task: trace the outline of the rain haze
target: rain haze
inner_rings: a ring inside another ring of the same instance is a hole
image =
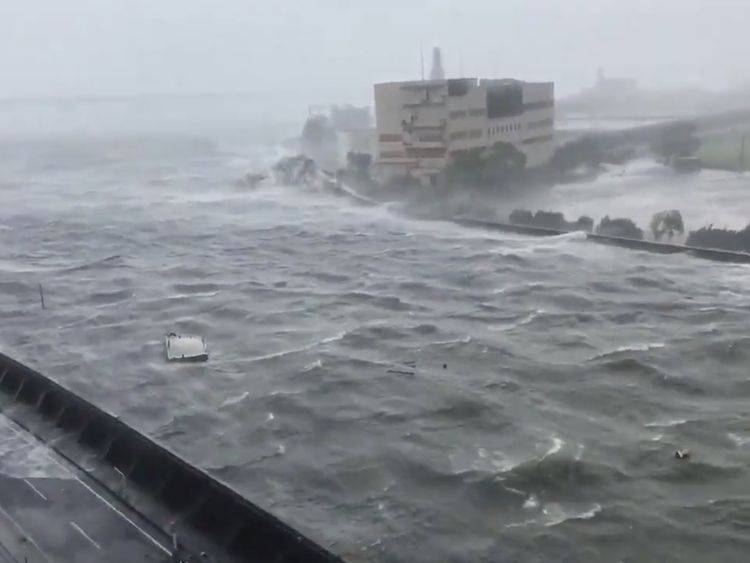
[[[41,561],[26,548],[44,551],[52,563],[197,559],[203,550],[216,563],[264,560],[347,563],[515,561],[746,563],[749,550],[750,415],[750,338],[750,67],[746,64],[750,3],[744,0],[524,0],[484,1],[218,0],[8,0],[0,2],[0,553]],[[289,526],[232,500],[216,478]],[[52,385],[45,376],[103,409],[86,424],[77,418],[95,410]],[[56,455],[22,429],[55,438]],[[11,522],[35,542],[12,543]],[[122,422],[143,433],[133,443]],[[41,373],[31,376],[5,355]]]
[[[750,79],[745,63],[746,22],[750,20],[750,4],[740,0],[668,0],[646,1],[593,0],[477,1],[422,0],[366,2],[339,0],[261,2],[189,0],[152,2],[144,0],[32,0],[25,2],[3,2],[0,8],[0,68],[3,77],[0,97],[105,95],[161,93],[249,92],[259,96],[265,108],[280,109],[279,101],[301,104],[311,101],[368,103],[374,82],[418,78],[420,70],[420,47],[442,46],[449,75],[483,76],[554,80],[560,93],[569,93],[590,84],[597,66],[603,65],[618,75],[631,76],[653,86],[690,85],[717,89]]]

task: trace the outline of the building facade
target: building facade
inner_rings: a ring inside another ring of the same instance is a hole
[[[460,151],[475,149],[488,149],[497,143],[510,143],[527,156],[526,168],[542,167],[550,158],[554,150],[554,83],[530,83],[507,79],[501,80],[477,79],[472,78],[384,83],[375,85],[375,105],[377,140],[377,163],[384,179],[412,177],[427,185],[435,183],[453,155]]]

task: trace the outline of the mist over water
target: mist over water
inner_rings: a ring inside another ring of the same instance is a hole
[[[279,152],[265,137],[224,130],[218,132],[56,137],[5,142],[0,153],[0,305],[1,349],[91,398],[242,491],[247,496],[352,561],[696,561],[745,561],[750,542],[746,536],[748,464],[748,268],[587,244],[579,234],[539,239],[481,231],[446,222],[417,219],[399,204],[364,205],[351,198],[280,186],[250,191],[236,186],[237,178],[274,160]],[[689,177],[671,177],[643,162],[590,182],[563,186],[522,204],[568,213],[627,215],[644,224],[656,210],[678,207],[691,228],[707,222],[742,226],[746,179],[731,173],[705,172]],[[212,358],[204,365],[176,366],[164,363],[163,335],[170,330],[204,335]],[[691,447],[694,457],[686,464],[672,458],[677,447]],[[39,283],[44,285],[47,310],[39,308]]]
[[[750,195],[748,191],[750,176],[731,172],[704,170],[698,175],[680,175],[651,160],[641,160],[622,165],[612,165],[594,182],[584,181],[558,186],[553,190],[545,190],[522,199],[523,204],[530,208],[549,209],[563,212],[572,220],[581,215],[590,215],[598,220],[605,215],[630,218],[646,231],[653,214],[663,210],[678,209],[684,217],[686,232],[713,224],[718,228],[742,229],[749,223]]]

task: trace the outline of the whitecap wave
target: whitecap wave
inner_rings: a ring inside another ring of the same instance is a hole
[[[492,326],[487,329],[493,332],[508,332],[527,325],[531,323],[541,316],[545,314],[545,310],[539,309],[533,311],[516,321],[504,324]]]
[[[662,342],[654,342],[652,343],[638,343],[621,346],[615,349],[603,352],[590,357],[588,360],[589,361],[605,358],[613,355],[630,352],[646,352],[663,348],[667,345]]]
[[[544,284],[537,282],[530,282],[532,283],[519,284],[502,287],[496,289],[492,291],[493,294],[498,295],[511,294],[519,292],[525,292],[529,290],[535,290],[544,288]]]
[[[247,361],[256,362],[279,358],[313,349],[321,345],[330,343],[342,340],[346,336],[347,332],[343,331],[337,334],[312,343],[304,346],[267,354],[251,358]]]
[[[323,364],[321,359],[318,359],[304,366],[302,371],[304,372],[308,372],[313,370],[316,369],[322,368]]]
[[[666,428],[678,426],[688,423],[690,419],[667,419],[665,420],[660,420],[649,422],[644,425],[647,428]]]
[[[372,199],[359,193],[345,183],[341,183],[340,186],[341,190],[359,202],[364,203],[370,205],[379,205],[379,202]]]
[[[551,446],[544,455],[541,459],[545,459],[557,453],[562,450],[562,449],[565,444],[564,440],[556,436],[552,436],[552,442],[553,442]]]
[[[457,344],[466,344],[470,343],[472,339],[470,335],[466,335],[466,336],[458,339],[454,339],[442,341],[435,341],[430,343],[430,345],[435,346],[447,346]]]
[[[249,393],[246,391],[236,396],[227,399],[221,403],[221,407],[225,407],[237,404],[241,402],[249,396]]]
[[[601,505],[597,503],[586,510],[581,512],[576,512],[564,509],[559,503],[551,503],[544,506],[542,511],[546,521],[544,526],[549,527],[558,525],[571,520],[586,520],[594,518],[602,509]]]
[[[539,502],[538,498],[534,495],[532,493],[526,500],[523,505],[524,510],[525,509],[533,509],[538,507],[539,506]]]
[[[535,524],[536,523],[536,519],[530,519],[520,522],[512,523],[505,526],[507,528],[511,528],[524,527]]]
[[[573,231],[568,233],[547,237],[534,242],[529,243],[528,239],[524,240],[525,245],[517,248],[510,248],[503,246],[495,248],[490,252],[504,256],[529,254],[533,254],[548,250],[560,250],[560,246],[565,246],[571,243],[583,242],[587,240],[587,236],[585,232],[581,231]]]
[[[206,291],[208,292],[184,293],[178,293],[167,297],[166,299],[190,299],[208,297],[214,297],[218,295],[220,291]]]
[[[457,475],[463,474],[469,472],[478,472],[493,475],[507,473],[513,470],[518,464],[507,457],[501,452],[497,451],[491,451],[484,448],[479,448],[474,455],[463,452],[457,452],[449,455],[449,459],[452,472]]]
[[[738,447],[742,447],[750,443],[750,436],[746,435],[741,435],[734,433],[728,433],[727,435],[730,440],[735,443]]]

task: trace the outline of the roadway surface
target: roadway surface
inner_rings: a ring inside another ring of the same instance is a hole
[[[45,445],[0,414],[0,562],[11,561],[34,563],[124,563],[141,562],[166,563],[172,561],[170,545],[162,536],[158,538],[148,531],[149,525],[140,521],[137,516],[64,461]]]

